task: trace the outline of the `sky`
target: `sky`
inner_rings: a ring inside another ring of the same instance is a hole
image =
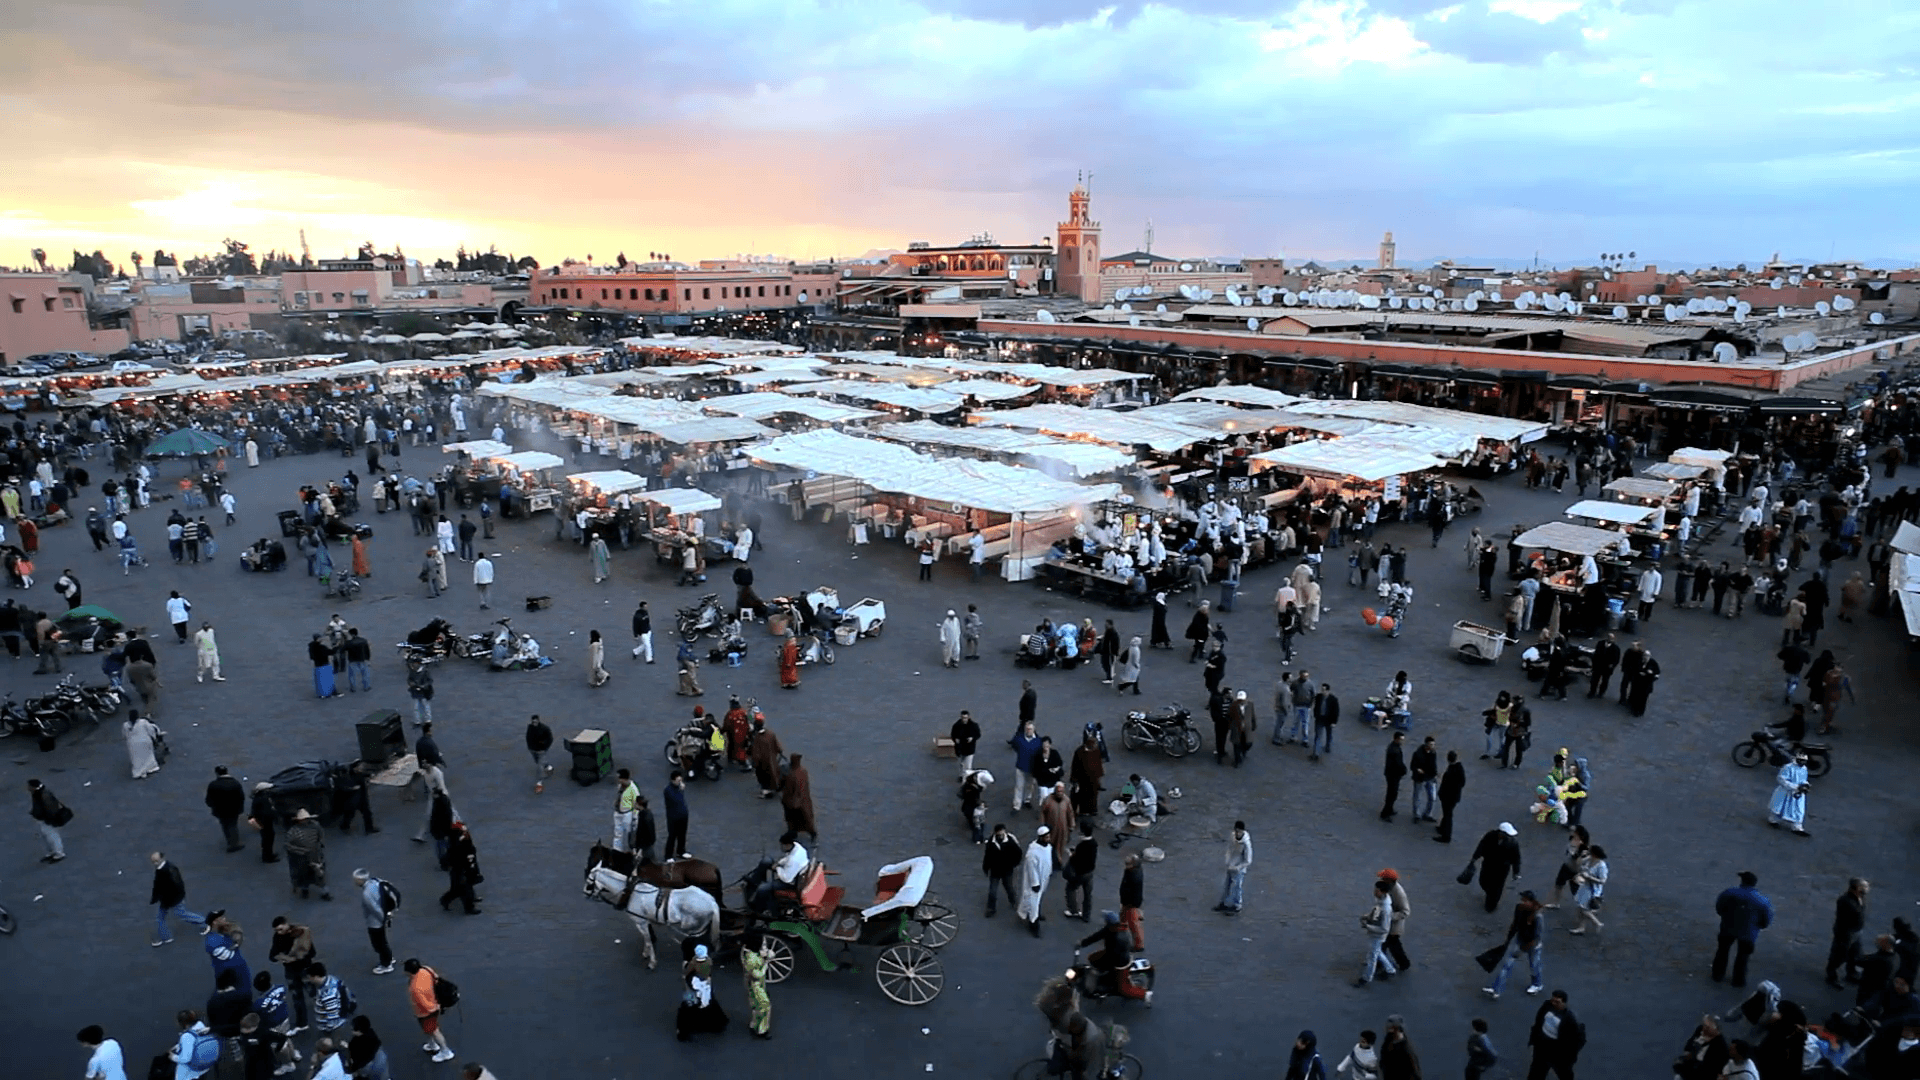
[[[1401,259],[1503,257],[1566,264],[1628,249],[1676,265],[1756,263],[1771,257],[1920,260],[1920,2],[1884,0],[1813,6],[1797,0],[955,0],[380,0],[3,0],[0,96],[0,264],[25,265],[34,246],[63,264],[70,250],[210,252],[225,237],[296,252],[303,227],[316,257],[342,254],[366,241],[427,258],[491,245],[543,261],[663,252],[686,261],[768,252],[801,259],[961,241],[980,232],[1016,244],[1051,236],[1078,174],[1088,171],[1107,253],[1140,247],[1151,219],[1155,251],[1171,254],[1371,259],[1383,231],[1395,232]]]

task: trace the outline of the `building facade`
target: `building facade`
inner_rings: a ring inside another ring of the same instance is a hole
[[[694,268],[679,264],[645,264],[614,269],[573,264],[540,270],[531,280],[527,304],[532,307],[574,308],[625,312],[643,316],[700,315],[777,310],[833,303],[840,275],[831,268],[778,264],[717,262]]]
[[[69,274],[0,272],[0,364],[15,364],[36,353],[68,351],[106,355],[124,348],[130,343],[125,330],[97,330],[91,325],[87,301],[87,285]]]

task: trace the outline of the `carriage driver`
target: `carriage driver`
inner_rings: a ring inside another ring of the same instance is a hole
[[[810,862],[806,848],[797,843],[797,834],[789,830],[779,838],[783,853],[778,862],[764,856],[756,868],[749,873],[747,881],[749,905],[755,911],[763,914],[770,910],[776,890],[783,887],[790,893]]]

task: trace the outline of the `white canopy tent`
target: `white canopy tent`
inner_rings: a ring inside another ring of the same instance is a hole
[[[537,471],[557,467],[564,464],[564,459],[555,454],[538,451],[523,451],[490,457],[486,460],[520,472]]]
[[[1323,440],[1308,440],[1252,456],[1249,464],[1261,469],[1276,467],[1298,472],[1337,477],[1350,477],[1370,484],[1387,478],[1436,469],[1445,462],[1431,450],[1409,445],[1399,440],[1382,435],[1362,435],[1350,438]]]
[[[1594,500],[1583,500],[1570,505],[1565,512],[1568,517],[1598,521],[1643,528],[1657,528],[1664,524],[1664,508],[1608,501]]]
[[[924,421],[882,425],[872,430],[875,436],[898,442],[959,448],[1033,459],[1047,473],[1063,469],[1078,478],[1129,467],[1135,460],[1130,453],[1094,443],[1072,442],[1000,428],[967,427],[961,428]]]
[[[1548,522],[1523,533],[1513,541],[1523,548],[1540,548],[1578,555],[1597,555],[1610,550],[1625,553],[1631,549],[1628,537],[1619,532],[1562,522]]]
[[[610,495],[644,489],[648,484],[648,479],[622,470],[599,470],[568,475],[568,481]]]
[[[1083,438],[1126,447],[1144,443],[1159,452],[1170,452],[1216,437],[1215,433],[1177,423],[1139,418],[1130,413],[1068,405],[1044,404],[1021,408],[978,413],[973,416],[974,422],[981,425],[1021,428],[1074,438]]]
[[[489,439],[482,439],[455,443],[443,444],[442,451],[448,453],[463,452],[476,459],[488,459],[506,456],[514,452],[509,444]]]
[[[1602,490],[1604,494],[1611,494],[1623,500],[1651,499],[1662,502],[1672,497],[1678,490],[1677,485],[1667,480],[1632,477],[1622,477],[1609,482]]]
[[[1175,396],[1174,401],[1200,400],[1271,409],[1281,409],[1303,400],[1296,396],[1256,386],[1230,384],[1196,389]]]
[[[1520,420],[1391,401],[1329,400],[1304,399],[1287,406],[1291,412],[1349,417],[1472,434],[1475,438],[1499,442],[1531,442],[1543,436],[1550,425],[1543,421]]]
[[[786,393],[842,397],[860,401],[874,402],[926,413],[939,414],[953,411],[962,405],[961,397],[946,390],[844,379],[790,384],[784,388]]]
[[[763,462],[827,475],[854,478],[878,491],[918,497],[930,503],[1012,514],[1050,512],[1114,497],[1119,491],[1119,484],[1082,485],[1056,480],[1037,470],[993,462],[954,458],[933,458],[892,443],[854,437],[825,429],[781,437],[749,450],[750,456]]]
[[[691,488],[662,488],[634,496],[639,500],[666,508],[671,513],[677,515],[705,512],[720,509],[723,503],[719,498],[699,489]]]
[[[795,397],[776,392],[768,391],[725,396],[705,400],[699,403],[706,411],[746,417],[753,420],[764,420],[770,417],[785,414],[802,416],[824,423],[840,423],[872,418],[883,414],[875,411],[806,397]]]
[[[1669,464],[1702,468],[1716,487],[1721,485],[1724,475],[1727,460],[1733,456],[1732,451],[1720,450],[1711,450],[1694,447],[1684,447],[1670,454],[1668,460]]]

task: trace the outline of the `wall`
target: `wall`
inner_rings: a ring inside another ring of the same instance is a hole
[[[800,295],[805,292],[808,304],[831,303],[839,284],[833,273],[768,272],[754,271],[663,270],[630,272],[539,274],[531,280],[527,304],[534,306],[555,306],[649,314],[692,314],[793,309],[801,304]]]
[[[93,330],[88,320],[85,287],[62,274],[0,273],[0,363],[17,364],[33,353],[73,351],[106,355],[123,349],[130,343],[126,330]]]

